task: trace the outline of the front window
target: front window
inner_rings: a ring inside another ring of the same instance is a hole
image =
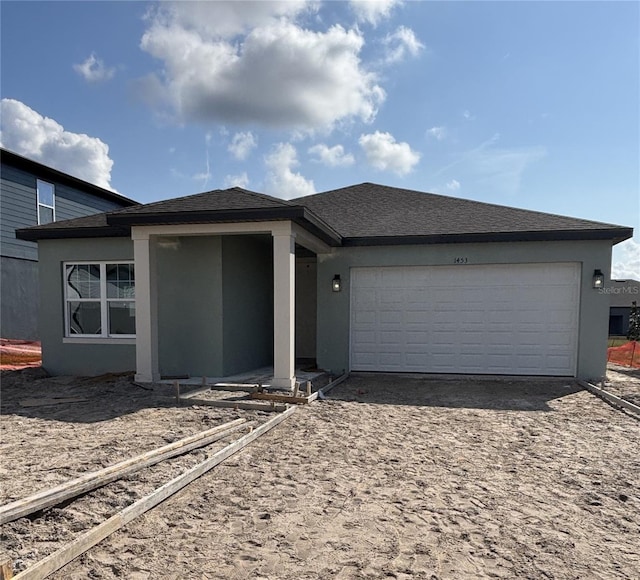
[[[45,181],[37,180],[38,224],[46,224],[55,221],[55,192],[54,185]]]
[[[128,337],[135,336],[135,279],[133,263],[103,263],[92,263],[65,264],[65,269],[66,337]]]

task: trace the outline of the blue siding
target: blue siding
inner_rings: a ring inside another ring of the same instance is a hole
[[[15,229],[37,225],[37,204],[36,183],[38,176],[2,163],[2,170],[0,182],[0,237],[1,255],[21,259],[37,260],[37,244],[15,239]],[[55,209],[56,221],[74,218],[117,209],[124,206],[114,201],[106,200],[74,188],[46,179],[45,180],[55,185]]]

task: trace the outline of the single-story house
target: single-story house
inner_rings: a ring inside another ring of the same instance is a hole
[[[602,291],[610,295],[609,336],[626,336],[629,330],[629,326],[632,303],[635,302],[640,306],[640,281],[632,280],[621,280],[613,279]]]
[[[218,190],[20,230],[17,237],[39,243],[40,266],[43,366],[52,373],[95,374],[135,369],[137,381],[156,381],[164,375],[225,376],[273,364],[273,386],[288,389],[295,383],[295,357],[316,359],[318,367],[332,372],[365,371],[602,377],[605,371],[609,306],[608,296],[597,291],[609,277],[612,246],[632,236],[632,228],[374,184],[364,183],[288,201],[238,188]]]

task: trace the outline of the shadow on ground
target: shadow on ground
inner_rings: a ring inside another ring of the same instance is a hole
[[[552,411],[548,404],[552,400],[573,394],[583,390],[569,378],[526,377],[474,377],[365,373],[352,373],[349,379],[330,392],[329,399],[363,403],[440,407],[527,411]]]
[[[5,416],[10,414],[55,421],[83,423],[91,423],[105,421],[136,412],[148,408],[163,408],[175,406],[175,398],[170,386],[141,387],[133,383],[133,373],[104,375],[97,377],[49,377],[41,367],[33,367],[20,370],[4,371],[0,374],[0,415]]]

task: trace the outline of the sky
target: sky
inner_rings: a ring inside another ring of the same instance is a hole
[[[612,278],[640,278],[640,3],[608,1],[404,2],[400,0],[377,1],[137,2],[132,1],[42,2],[1,0],[0,143],[8,149],[144,203],[236,185],[287,199],[364,182],[370,182],[634,227],[635,237],[614,247]]]

